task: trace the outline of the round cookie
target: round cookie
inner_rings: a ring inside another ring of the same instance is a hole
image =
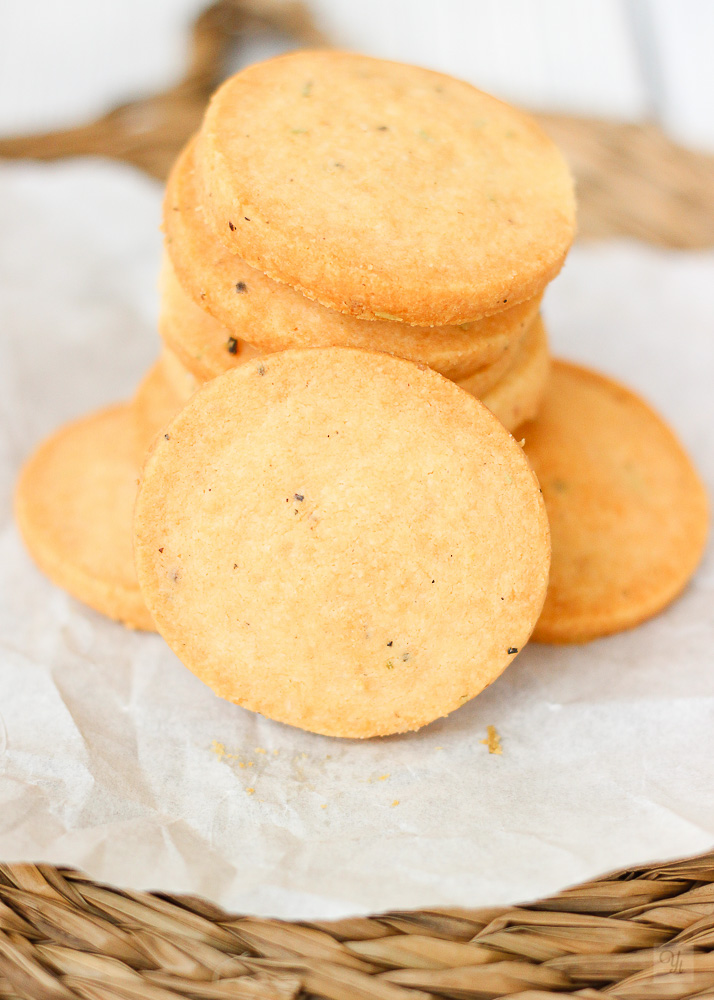
[[[265,354],[294,347],[345,346],[389,353],[427,364],[452,379],[464,378],[480,368],[495,362],[519,341],[538,312],[540,295],[488,318],[458,326],[417,327],[391,320],[364,321],[326,308],[246,264],[239,256],[226,250],[205,223],[203,206],[196,189],[193,161],[193,147],[190,143],[176,162],[169,178],[164,206],[164,223],[167,250],[178,281],[174,282],[168,272],[163,279],[161,333],[189,369],[200,377],[213,377],[230,367],[231,359],[226,357],[231,336],[253,345]],[[181,300],[189,297],[220,324],[212,327],[207,317],[196,316]]]
[[[509,431],[514,432],[526,421],[534,418],[538,413],[547,384],[551,363],[546,330],[540,315],[528,331],[512,365],[498,382],[478,397]],[[468,391],[472,391],[467,380],[458,384]]]
[[[202,382],[208,380],[251,357],[256,356],[259,352],[246,342],[239,339],[191,299],[183,290],[176,276],[169,257],[165,252],[163,259],[160,278],[160,297],[159,330],[163,342],[180,362],[187,374]]]
[[[522,428],[525,451],[541,483],[552,532],[552,562],[548,595],[533,637],[542,642],[561,643],[582,642],[633,627],[661,610],[680,593],[701,559],[708,531],[708,506],[704,486],[674,433],[646,403],[617,382],[581,367],[556,360],[538,419]]]
[[[366,319],[393,318],[420,325],[451,325],[478,319],[538,295],[558,272],[574,236],[575,206],[571,175],[559,150],[532,118],[463,82],[425,69],[346,52],[297,51],[248,67],[225,82],[212,97],[197,141],[196,158],[206,216],[219,239],[252,266],[333,309]]]
[[[132,519],[138,476],[135,460],[132,417],[128,405],[120,405],[93,414],[64,427],[41,444],[22,469],[16,492],[16,517],[25,543],[36,564],[53,582],[90,607],[133,628],[154,631],[153,622],[140,593],[135,574],[132,544]]]
[[[540,612],[549,573],[549,530],[539,487],[520,447],[483,405],[434,371],[387,355],[337,348],[284,352],[245,363],[200,388],[169,426],[147,459],[135,510],[135,550],[139,582],[161,633],[183,662],[220,696],[272,718],[319,733],[350,737],[366,737],[413,730],[456,709],[494,680],[525,644]]]

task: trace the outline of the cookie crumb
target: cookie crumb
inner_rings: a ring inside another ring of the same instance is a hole
[[[400,801],[401,800],[396,799],[392,801],[391,806],[391,807],[395,807],[399,805]]]
[[[224,759],[228,755],[224,744],[219,742],[214,739],[211,743],[211,750],[217,757],[219,761]]]
[[[250,787],[246,788],[246,793],[249,795],[253,795],[255,792],[255,788],[253,787]]]
[[[502,748],[499,735],[496,729],[492,724],[487,727],[487,738],[481,740],[480,742],[488,747],[489,754],[493,754],[502,755]]]

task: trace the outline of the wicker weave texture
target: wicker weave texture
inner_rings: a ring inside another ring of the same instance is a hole
[[[97,883],[78,872],[45,865],[0,865],[0,998],[28,1000],[168,1000],[174,998],[257,1000],[426,1000],[431,997],[477,1000],[500,998],[535,1000],[557,996],[627,1000],[681,1000],[714,998],[714,853],[694,858],[622,871],[566,890],[553,897],[520,907],[470,910],[435,909],[316,923],[292,923],[232,915],[201,899],[124,891]]]

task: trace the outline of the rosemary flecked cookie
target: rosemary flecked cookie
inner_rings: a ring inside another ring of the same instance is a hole
[[[512,364],[497,382],[484,391],[478,391],[473,379],[459,383],[461,387],[479,397],[482,401],[510,432],[514,432],[526,421],[532,419],[538,414],[542,399],[546,390],[551,361],[546,330],[540,315],[528,330]]]
[[[476,320],[539,295],[561,267],[574,235],[575,209],[572,179],[561,153],[532,118],[461,81],[425,69],[346,52],[297,51],[248,67],[224,83],[212,97],[197,141],[195,160],[206,218],[221,241],[252,266],[330,308],[365,319],[392,318],[419,325],[451,325]]]
[[[431,369],[386,355],[336,348],[289,351],[250,361],[202,386],[159,437],[146,462],[135,512],[135,553],[140,586],[159,630],[183,662],[221,697],[277,720],[320,733],[349,737],[368,737],[412,730],[452,711],[490,685],[524,646],[540,613],[549,574],[549,531],[540,489],[520,447],[482,404]]]
[[[708,531],[708,506],[705,490],[690,460],[672,431],[646,403],[619,383],[584,368],[556,360],[538,419],[522,428],[527,455],[541,483],[552,532],[552,562],[548,595],[533,637],[540,641],[558,643],[581,642],[630,628],[659,612],[680,593],[700,561]]]
[[[132,515],[137,486],[138,472],[136,463],[132,415],[128,406],[120,405],[96,413],[65,426],[41,444],[22,469],[16,492],[16,516],[23,539],[36,564],[53,582],[90,607],[133,628],[154,631],[153,622],[139,590],[135,572],[132,545]]]
[[[346,346],[390,353],[429,365],[452,379],[464,378],[480,368],[496,362],[518,342],[538,312],[540,295],[488,318],[458,326],[419,327],[384,318],[369,322],[325,308],[284,284],[272,280],[223,246],[205,222],[205,207],[196,188],[192,143],[178,159],[169,177],[164,206],[164,226],[170,266],[166,264],[162,286],[161,334],[192,372],[203,378],[214,377],[233,365],[231,353],[235,339],[249,343],[265,354],[290,348],[318,346]],[[204,316],[197,315],[192,305],[198,305]],[[218,323],[211,326],[211,315]]]

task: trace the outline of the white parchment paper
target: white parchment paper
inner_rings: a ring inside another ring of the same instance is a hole
[[[458,712],[414,735],[366,742],[330,740],[281,726],[220,701],[185,670],[159,637],[128,632],[76,603],[39,575],[22,548],[12,517],[12,489],[19,465],[35,444],[63,421],[128,394],[159,348],[155,327],[161,189],[129,168],[93,160],[49,166],[0,164],[0,860],[49,860],[79,866],[94,876],[128,886],[200,893],[234,910],[291,917],[320,917],[431,904],[476,906],[521,901],[618,866],[708,849],[714,841],[714,561],[711,551],[684,597],[660,617],[634,631],[579,648],[529,646],[494,686]],[[621,377],[660,408],[691,450],[711,489],[714,482],[714,254],[669,253],[628,242],[577,248],[547,296],[546,312],[555,351]],[[490,723],[502,735],[503,755],[491,755],[481,742]]]

